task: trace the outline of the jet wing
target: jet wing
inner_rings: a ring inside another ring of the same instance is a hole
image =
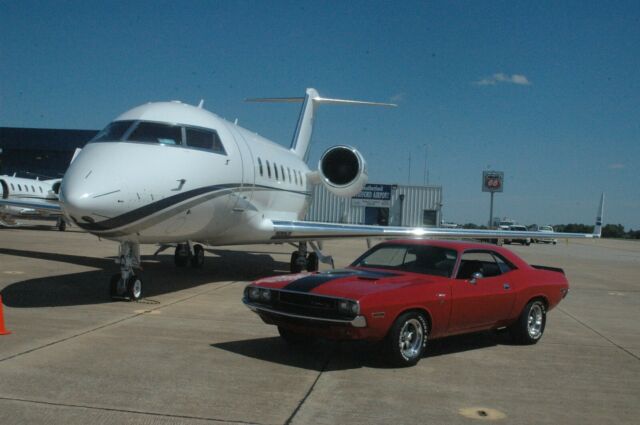
[[[507,239],[540,238],[542,233],[535,231],[521,231],[489,230],[439,228],[417,228],[389,226],[357,225],[299,221],[279,221],[273,221],[274,240],[299,241],[310,241],[327,239],[379,237],[384,238],[416,238],[414,237],[441,239]],[[593,234],[573,233],[545,232],[543,237],[560,239],[579,238],[599,238],[601,234],[593,232]]]
[[[0,207],[4,206],[8,207],[12,207],[15,209],[19,209],[32,210],[37,213],[41,213],[48,216],[55,215],[62,215],[62,211],[60,206],[58,202],[46,202],[27,201],[8,199],[0,199]]]
[[[395,238],[415,237],[441,239],[513,239],[532,238],[537,239],[542,237],[560,239],[579,239],[600,238],[602,230],[602,221],[604,202],[604,194],[602,194],[593,233],[571,233],[527,231],[493,230],[442,228],[431,228],[363,225],[297,221],[272,220],[274,236],[272,240],[291,241],[309,241],[329,239],[368,237]]]

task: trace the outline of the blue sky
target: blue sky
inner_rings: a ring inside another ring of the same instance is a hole
[[[289,2],[129,1],[21,2],[0,1],[0,126],[98,129],[129,108],[149,101],[177,99],[195,104],[203,97],[207,108],[288,147],[298,114],[297,105],[246,104],[245,97],[303,95],[305,87],[315,87],[323,96],[397,102],[399,109],[332,106],[320,109],[310,159],[314,164],[326,148],[338,143],[356,146],[367,159],[371,182],[423,184],[426,149],[430,183],[444,186],[444,216],[447,221],[484,223],[489,216],[489,195],[480,191],[482,171],[488,168],[505,171],[505,192],[496,196],[495,212],[528,223],[593,222],[600,192],[606,191],[605,222],[640,229],[640,3],[636,2]]]

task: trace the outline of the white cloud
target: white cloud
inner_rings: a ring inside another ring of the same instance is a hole
[[[490,85],[495,85],[499,83],[511,84],[522,85],[530,85],[532,84],[525,75],[519,74],[514,74],[510,75],[502,73],[496,73],[491,76],[484,78],[475,82],[474,84],[483,86]]]
[[[403,92],[399,93],[398,93],[392,96],[391,95],[390,102],[393,103],[399,103],[404,100],[405,96],[405,93],[401,93]]]

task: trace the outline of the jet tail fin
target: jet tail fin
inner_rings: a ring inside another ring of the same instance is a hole
[[[604,208],[604,200],[605,196],[604,191],[601,195],[598,212],[598,215],[597,215],[593,233],[593,237],[600,238],[602,233],[603,214]]]
[[[315,89],[311,88],[307,88],[305,97],[271,98],[259,98],[245,99],[249,102],[301,103],[303,103],[291,145],[290,150],[304,160],[307,159],[310,141],[312,135],[316,106],[323,103],[330,104],[363,105],[396,107],[396,104],[388,103],[326,98],[321,97]]]

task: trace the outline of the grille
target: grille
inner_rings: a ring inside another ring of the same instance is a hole
[[[306,294],[277,291],[277,296],[273,296],[274,308],[279,311],[306,316],[318,317],[331,319],[350,320],[355,316],[340,314],[337,307],[338,301],[337,299],[314,295]]]

